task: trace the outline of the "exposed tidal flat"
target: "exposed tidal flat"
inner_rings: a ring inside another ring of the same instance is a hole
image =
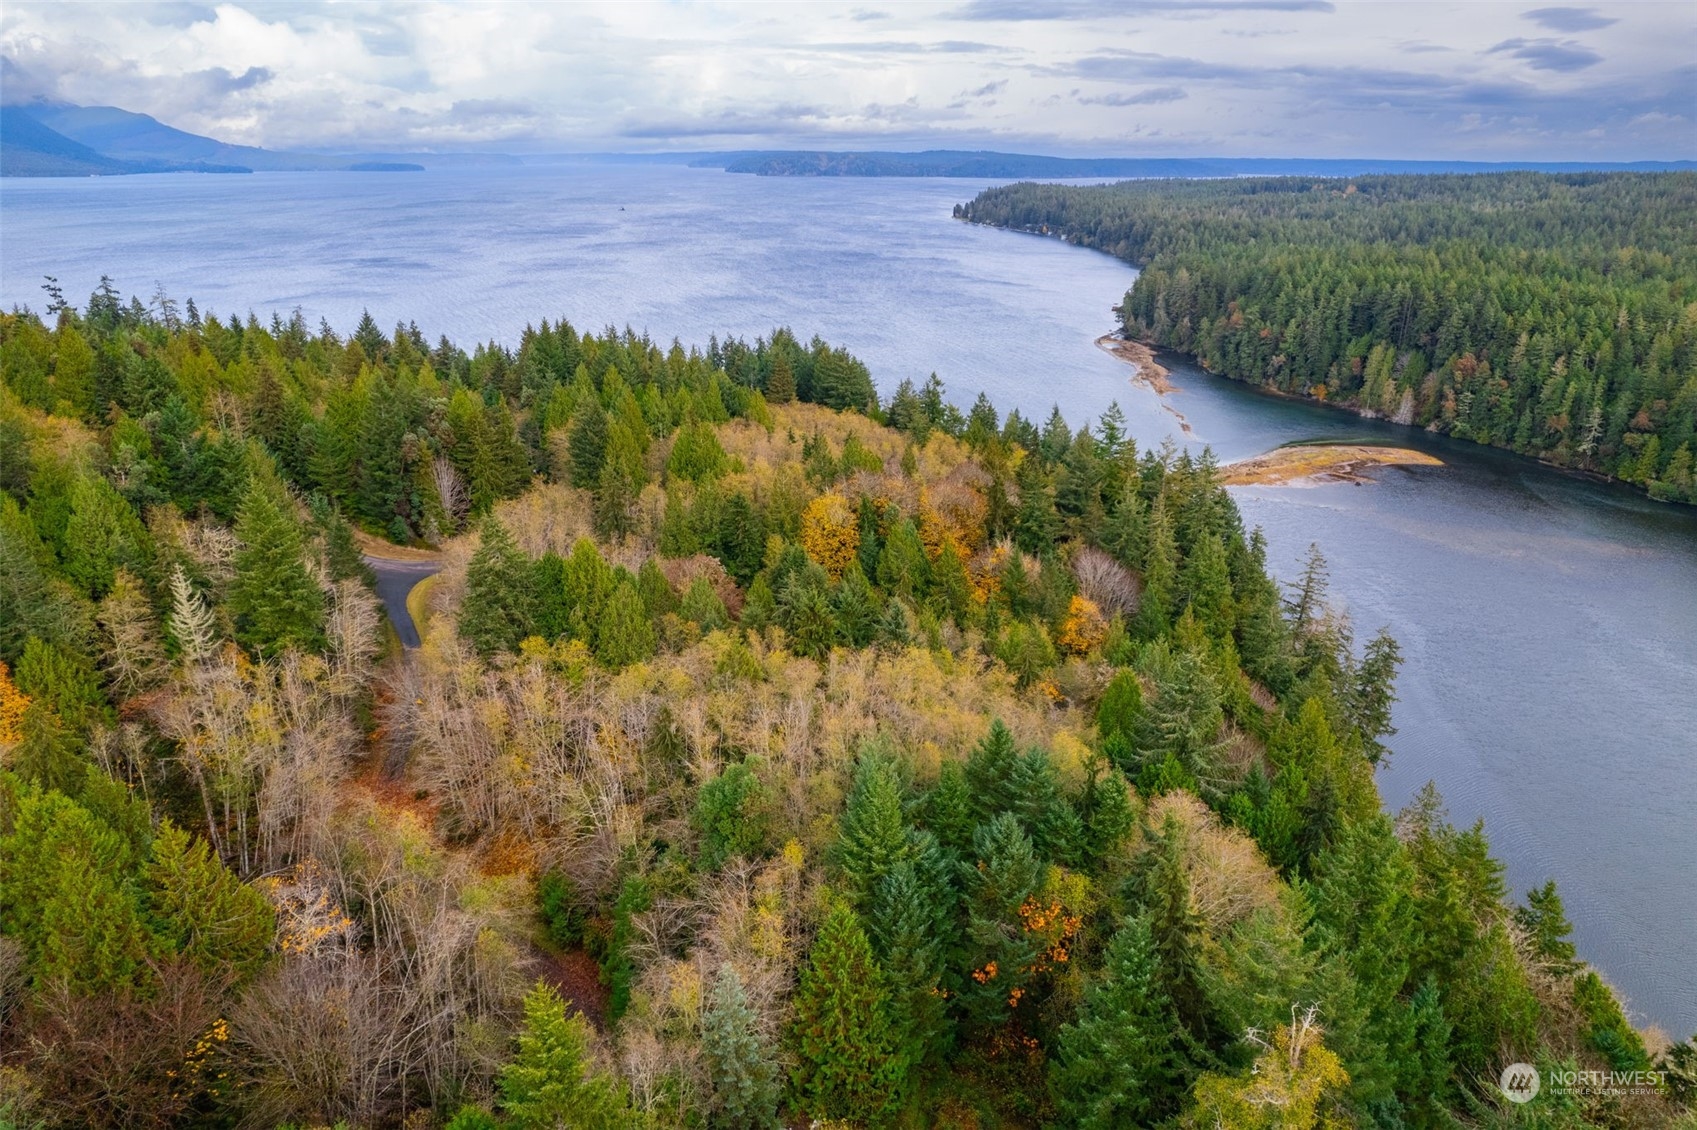
[[[1326,482],[1301,491],[1257,481],[1232,488],[1247,523],[1264,528],[1274,571],[1293,577],[1311,541],[1330,559],[1334,598],[1350,612],[1361,638],[1389,625],[1406,655],[1381,789],[1394,807],[1434,779],[1458,824],[1480,817],[1517,893],[1552,877],[1560,884],[1580,952],[1622,990],[1638,1018],[1687,1035],[1697,1022],[1697,676],[1697,515],[1490,450],[1254,391],[1164,354],[1171,393],[1129,381],[1125,362],[1095,345],[1136,272],[1114,259],[1052,240],[954,222],[949,211],[988,181],[741,177],[696,168],[581,166],[458,171],[390,178],[340,173],[0,182],[0,303],[42,306],[41,275],[54,274],[77,302],[106,274],[145,301],[158,285],[224,317],[301,309],[347,332],[367,307],[383,326],[413,318],[429,338],[516,343],[526,323],[565,315],[582,328],[627,324],[664,342],[762,334],[781,324],[845,347],[867,362],[882,390],[936,371],[963,406],[983,389],[997,406],[1042,419],[1055,402],[1075,428],[1118,400],[1140,445],[1210,446],[1226,465],[1300,442],[1401,446],[1442,462],[1375,467],[1371,489]]]

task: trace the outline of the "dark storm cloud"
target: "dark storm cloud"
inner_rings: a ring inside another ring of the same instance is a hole
[[[1505,52],[1528,63],[1533,69],[1567,72],[1582,70],[1602,62],[1603,56],[1575,41],[1546,38],[1529,39],[1517,37],[1498,43],[1486,52],[1492,54]]]
[[[1603,16],[1590,8],[1562,7],[1548,7],[1523,12],[1523,17],[1534,21],[1551,30],[1568,33],[1599,29],[1618,23],[1617,19]]]
[[[1137,92],[1112,93],[1098,96],[1082,96],[1075,93],[1075,100],[1082,105],[1100,105],[1116,107],[1163,104],[1179,101],[1188,97],[1187,92],[1181,87],[1175,86],[1151,87]]]
[[[1282,12],[1332,12],[1336,8],[1327,0],[1144,0],[1133,5],[1120,0],[972,0],[949,15],[959,19],[995,21],[1032,21],[1121,18],[1143,14],[1160,15],[1185,15],[1253,11]]]

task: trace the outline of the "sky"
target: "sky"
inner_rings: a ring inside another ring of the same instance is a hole
[[[143,111],[177,127],[232,142],[282,148],[568,152],[764,149],[979,148],[1072,155],[1377,157],[1419,159],[1612,160],[1697,158],[1697,3],[1671,2],[1549,6],[1543,3],[1280,0],[947,0],[937,3],[365,3],[8,3],[0,13],[0,98],[13,103],[40,97]]]

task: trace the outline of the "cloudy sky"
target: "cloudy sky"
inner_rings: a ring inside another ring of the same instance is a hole
[[[950,0],[940,3],[593,3],[520,4],[256,3],[7,3],[0,18],[0,92],[9,103],[39,96],[139,110],[191,131],[266,147],[481,148],[515,152],[761,148],[978,147],[1071,154],[1573,159],[1691,158],[1697,153],[1697,6],[1686,0],[1577,7],[1504,2],[1426,3],[1286,0]]]

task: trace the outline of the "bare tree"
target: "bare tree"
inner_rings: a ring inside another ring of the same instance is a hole
[[[447,456],[437,455],[432,464],[432,476],[443,511],[450,519],[452,526],[448,533],[457,530],[469,511],[470,497],[465,481],[458,469]]]

